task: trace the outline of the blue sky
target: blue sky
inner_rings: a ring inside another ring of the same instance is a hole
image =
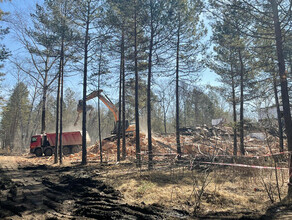
[[[0,3],[0,6],[3,11],[13,13],[14,10],[21,11],[23,11],[23,13],[26,13],[32,10],[37,2],[42,2],[42,0],[12,0],[12,2],[8,2]],[[3,82],[4,88],[9,89],[10,89],[14,86],[17,81],[17,74],[13,71],[16,71],[10,67],[9,61],[7,61],[5,65],[5,69],[3,70],[8,73],[7,74],[5,78],[5,81]],[[199,85],[203,86],[208,84],[213,85],[219,85],[219,84],[216,80],[217,76],[214,72],[208,69],[207,69],[200,73],[201,82],[200,80]],[[12,34],[6,36],[3,42],[10,50],[13,54],[14,54],[20,50],[21,46],[16,40],[12,38]],[[78,88],[78,81],[76,84],[76,77],[71,79],[67,79],[67,86],[73,88],[77,86]],[[208,36],[210,36],[210,30],[209,28],[209,32]],[[80,83],[81,81],[81,76],[79,81]]]

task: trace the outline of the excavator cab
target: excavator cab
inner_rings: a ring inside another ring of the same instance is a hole
[[[118,133],[119,121],[117,121],[116,123],[115,121],[114,128],[111,133],[112,134],[117,135]],[[129,121],[127,120],[125,120],[125,131],[128,129],[129,125]],[[124,129],[122,125],[123,125],[121,121],[121,126],[120,124],[121,128],[121,134],[119,135],[123,135],[122,134],[123,129]]]

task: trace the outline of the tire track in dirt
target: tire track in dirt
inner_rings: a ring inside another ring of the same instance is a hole
[[[12,162],[9,160],[1,160],[0,169],[0,218],[13,219],[168,219],[189,218],[188,214],[177,210],[166,210],[162,207],[153,205],[149,206],[144,205],[138,206],[131,205],[124,202],[121,193],[98,179],[98,171],[93,167],[88,166],[58,167],[53,167],[44,165],[28,166],[19,165],[16,160]]]

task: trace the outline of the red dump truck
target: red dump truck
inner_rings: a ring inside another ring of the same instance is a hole
[[[35,135],[31,137],[30,149],[30,153],[34,154],[39,157],[43,155],[47,156],[51,156],[54,152],[54,151],[56,144],[56,133],[44,133],[46,134],[41,134]],[[82,143],[82,135],[81,131],[74,131],[72,132],[63,132],[62,134],[62,138],[63,154],[67,154],[76,153],[80,151]],[[87,137],[87,142],[89,138],[90,137]]]

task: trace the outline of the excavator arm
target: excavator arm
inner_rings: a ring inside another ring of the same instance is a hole
[[[96,90],[87,95],[86,100],[87,101],[88,101],[96,97],[98,97],[109,109],[113,114],[115,119],[115,121],[116,123],[119,119],[118,115],[118,111],[116,107],[106,95],[104,97],[101,93],[104,91],[102,90]],[[83,110],[83,100],[79,100],[77,107],[77,109],[78,115],[76,120],[74,124],[76,126],[79,119],[80,112],[81,114]],[[86,110],[88,109],[92,110],[93,108],[92,106],[88,105],[86,106]]]
[[[98,97],[109,109],[113,114],[115,119],[115,123],[116,122],[119,120],[118,111],[116,107],[106,95],[104,96],[99,93],[98,96]],[[101,89],[100,91],[102,91]]]

